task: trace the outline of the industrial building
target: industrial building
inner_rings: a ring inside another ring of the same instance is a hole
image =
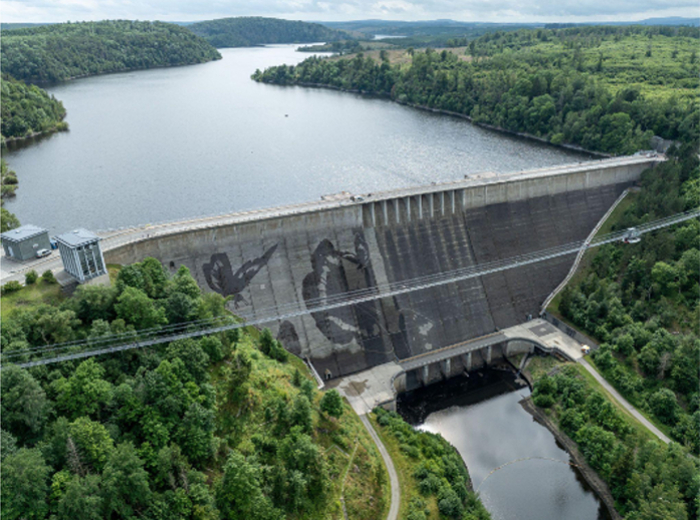
[[[21,261],[34,259],[37,255],[37,251],[42,250],[50,250],[51,248],[48,231],[42,228],[29,224],[8,231],[0,235],[5,253],[6,257]]]
[[[82,283],[90,279],[103,275],[107,273],[105,262],[99,243],[101,238],[88,230],[82,228],[57,236],[56,239],[61,256],[64,265],[65,271]]]

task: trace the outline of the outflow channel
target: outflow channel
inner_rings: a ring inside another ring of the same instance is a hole
[[[518,403],[530,394],[528,388],[519,386],[512,374],[490,369],[472,373],[468,377],[462,376],[403,395],[398,400],[398,412],[418,429],[440,434],[457,449],[468,467],[474,489],[478,489],[481,499],[495,520],[610,520],[609,515],[604,505],[586,483],[563,448],[557,442],[553,434],[533,419]]]

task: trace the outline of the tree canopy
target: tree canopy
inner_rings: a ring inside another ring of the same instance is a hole
[[[21,80],[33,82],[56,82],[90,75],[138,69],[201,63],[221,58],[220,54],[206,42],[185,28],[177,25],[160,22],[145,22],[122,20],[111,21],[67,23],[4,31],[2,35],[1,63],[3,72]]]
[[[378,518],[385,516],[388,479],[377,449],[357,416],[349,413],[332,420],[320,410],[322,400],[303,361],[288,354],[268,330],[235,330],[197,339],[184,339],[164,345],[29,369],[4,364],[0,400],[2,418],[2,514],[10,520],[55,518],[61,520],[116,518],[219,520],[242,517],[261,520],[343,518],[340,498],[344,492],[347,513],[354,518]],[[221,323],[234,322],[219,294],[202,295],[189,270],[183,266],[172,275],[153,257],[120,269],[113,287],[81,287],[70,297],[47,304],[26,304],[3,316],[0,340],[2,351],[26,351],[25,360],[34,356],[28,349],[59,341],[103,338],[113,333],[138,336],[140,329],[171,324],[170,303],[182,297],[191,303],[189,320],[218,318]],[[347,473],[350,462],[354,469],[341,487],[339,477]]]
[[[332,29],[316,23],[312,23],[260,17],[237,17],[218,19],[191,24],[186,27],[195,34],[203,38],[217,48],[230,47],[242,47],[266,44],[322,42],[344,40],[351,38],[350,34],[344,31]]]
[[[695,53],[700,30],[687,28],[664,28],[594,27],[577,29],[500,31],[471,41],[465,55],[445,50],[408,51],[409,63],[388,61],[385,54],[377,59],[360,53],[351,57],[335,58],[311,57],[296,66],[278,66],[253,74],[254,80],[283,85],[295,84],[333,87],[384,96],[399,102],[457,113],[470,117],[474,122],[538,137],[556,144],[571,144],[591,150],[625,155],[649,147],[652,135],[687,142],[696,138],[700,129],[700,109],[695,101],[698,83]]]

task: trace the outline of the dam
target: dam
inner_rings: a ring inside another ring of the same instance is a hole
[[[584,240],[621,193],[639,180],[641,173],[663,159],[635,156],[504,175],[486,174],[450,183],[361,195],[341,194],[310,203],[156,226],[146,232],[126,234],[125,238],[104,240],[107,263],[130,264],[152,255],[173,272],[181,265],[187,266],[202,288],[226,296],[230,310],[245,315],[270,309],[307,308],[308,314],[268,324],[287,350],[309,360],[326,379],[356,373],[379,365],[406,360],[522,324],[539,314],[541,304],[566,275],[573,261],[573,254],[471,279],[327,310],[322,307],[346,294],[399,285],[404,281],[437,275]]]

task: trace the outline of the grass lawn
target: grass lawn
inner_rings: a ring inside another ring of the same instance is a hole
[[[7,295],[3,295],[0,299],[0,315],[3,319],[7,317],[16,309],[31,309],[43,304],[56,305],[65,298],[61,292],[61,288],[59,284],[47,284],[40,279],[34,284],[25,286],[17,292]]]

